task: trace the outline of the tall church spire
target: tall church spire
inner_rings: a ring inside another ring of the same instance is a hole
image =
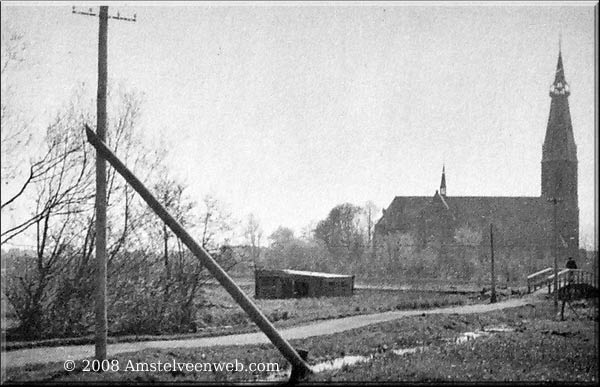
[[[542,161],[561,160],[568,160],[573,162],[577,162],[576,149],[574,139],[568,100],[570,93],[570,89],[565,77],[562,57],[562,53],[560,50],[555,74],[555,78],[550,88],[551,104],[545,139],[543,147],[543,156]]]
[[[579,227],[577,155],[573,132],[568,99],[570,91],[565,75],[561,48],[559,48],[558,60],[554,80],[550,88],[549,94],[551,99],[550,110],[542,152],[542,162],[541,191],[543,199],[558,199],[560,202],[556,216],[558,222],[556,232],[567,244],[561,251],[559,255],[568,254],[575,257],[578,252]]]
[[[445,196],[446,196],[446,188],[445,169],[445,165],[443,165],[441,181],[440,188],[440,195]]]

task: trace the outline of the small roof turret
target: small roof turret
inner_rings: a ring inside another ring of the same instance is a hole
[[[440,195],[445,196],[446,196],[446,188],[445,169],[445,165],[443,165],[441,181],[440,188],[439,193],[440,191]]]

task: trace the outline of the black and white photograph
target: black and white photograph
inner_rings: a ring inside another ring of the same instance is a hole
[[[1,1],[1,384],[210,384],[523,384],[596,385],[600,381],[598,359],[598,1],[511,2],[393,1],[83,1]]]

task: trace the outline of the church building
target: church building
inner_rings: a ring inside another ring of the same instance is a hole
[[[550,89],[550,109],[541,159],[541,195],[533,197],[528,196],[514,197],[452,196],[448,190],[445,171],[443,167],[440,186],[433,196],[396,196],[384,212],[374,229],[374,246],[376,255],[384,254],[391,240],[398,244],[399,239],[389,238],[394,235],[408,235],[412,244],[424,248],[433,243],[440,246],[462,243],[461,234],[466,230],[479,237],[473,239],[480,247],[481,254],[489,255],[490,225],[493,224],[493,237],[500,256],[513,260],[517,255],[530,261],[523,266],[528,270],[546,267],[552,262],[554,245],[556,244],[560,266],[570,256],[577,258],[579,250],[579,215],[577,185],[577,155],[568,102],[570,91],[565,76],[560,49],[555,77]],[[519,252],[521,254],[512,254],[508,251]]]

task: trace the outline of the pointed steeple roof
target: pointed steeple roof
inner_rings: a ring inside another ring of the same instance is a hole
[[[551,106],[543,149],[543,156],[542,161],[560,160],[577,161],[576,151],[576,147],[574,139],[568,100],[570,93],[568,82],[566,82],[561,52],[559,49],[559,53],[554,82],[550,88]]]
[[[559,48],[559,53],[558,60],[555,73],[555,78],[550,91],[550,95],[564,95],[568,96],[570,93],[569,86],[565,78],[562,56],[561,50]]]
[[[560,50],[559,52],[558,62],[557,64],[554,83],[555,87],[558,83],[565,83],[564,66],[563,68],[562,58],[562,54]]]
[[[440,195],[445,196],[446,196],[446,188],[445,169],[445,165],[443,165],[441,181],[440,188]]]

